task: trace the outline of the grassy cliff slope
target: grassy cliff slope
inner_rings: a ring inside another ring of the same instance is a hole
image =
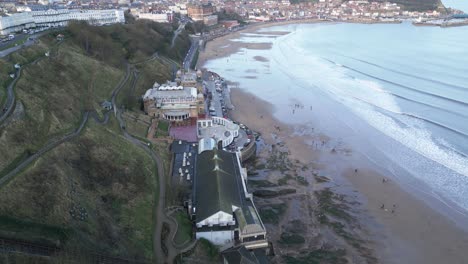
[[[102,124],[90,118],[80,135],[54,148],[39,158],[0,188],[0,237],[8,237],[61,247],[61,254],[78,250],[134,259],[153,259],[153,233],[154,213],[158,187],[155,164],[147,153],[127,141],[121,133],[116,119],[110,114],[109,123]],[[94,27],[82,23],[70,25],[63,33],[67,38],[59,44],[55,39],[56,33],[43,36],[37,44],[19,51],[0,61],[0,84],[3,90],[12,79],[7,75],[13,71],[13,64],[18,63],[23,65],[21,76],[15,87],[16,107],[11,117],[0,126],[0,178],[43,147],[47,143],[61,138],[78,127],[85,111],[92,111],[102,118],[105,112],[99,104],[105,100],[110,100],[112,92],[125,75],[125,63],[134,64],[139,73],[134,85],[128,80],[118,98],[122,103],[132,105],[136,114],[140,114],[138,97],[155,81],[162,82],[171,76],[173,65],[169,61],[180,61],[191,44],[186,33],[180,34],[173,48],[170,48],[174,25],[140,21],[131,24]],[[50,51],[50,56],[44,56],[46,51]]]

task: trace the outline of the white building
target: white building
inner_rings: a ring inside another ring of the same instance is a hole
[[[146,19],[161,23],[166,23],[172,21],[172,13],[139,13],[135,16],[140,19]]]
[[[209,119],[201,119],[197,120],[197,135],[199,139],[205,138],[209,138],[214,139],[216,143],[221,142],[223,148],[231,144],[234,140],[234,138],[238,137],[240,128],[237,124],[227,119],[220,117],[212,117]],[[199,151],[200,153],[203,151]]]
[[[198,117],[199,112],[203,107],[203,95],[198,93],[196,88],[190,87],[177,86],[177,83],[169,82],[162,85],[155,83],[151,89],[147,90],[143,98],[145,113],[151,116],[162,118],[171,121],[183,121],[193,117],[194,118]]]
[[[86,21],[91,24],[96,25],[103,25],[117,23],[124,23],[125,19],[123,10],[116,10],[112,9],[106,10],[88,10],[66,9],[61,9],[57,10],[53,9],[48,9],[50,10],[31,11],[20,13],[16,13],[0,17],[0,34],[5,35],[27,29],[37,27],[49,27],[66,26],[69,21]]]

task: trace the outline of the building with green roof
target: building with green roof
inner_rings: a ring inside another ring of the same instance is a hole
[[[213,149],[206,149],[197,156],[195,176],[193,180],[193,187],[192,198],[189,210],[195,223],[197,238],[204,238],[223,248],[228,248],[235,245],[242,245],[249,249],[268,247],[266,236],[266,230],[254,204],[252,194],[248,193],[246,184],[247,176],[246,169],[242,167],[238,153],[234,153],[217,149],[215,145]]]

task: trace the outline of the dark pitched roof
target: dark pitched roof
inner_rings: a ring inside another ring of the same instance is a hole
[[[268,264],[269,262],[264,249],[255,249],[254,248],[253,253],[257,260],[259,264]]]
[[[259,264],[258,260],[257,259],[253,253],[249,251],[243,246],[242,247],[232,248],[225,251],[222,254],[224,258],[228,264]]]
[[[238,207],[242,207],[242,186],[239,186],[240,175],[238,175],[237,162],[235,153],[231,153],[221,150],[210,150],[204,151],[198,155],[196,168],[197,168],[195,183],[195,193],[194,200],[196,208],[196,217],[198,222],[205,219],[219,211],[228,213],[232,213],[232,204]]]

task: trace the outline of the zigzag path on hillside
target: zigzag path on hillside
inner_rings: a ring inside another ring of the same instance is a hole
[[[114,113],[119,123],[121,131],[125,139],[134,145],[139,147],[149,154],[156,164],[158,177],[159,193],[157,208],[154,217],[155,220],[153,241],[154,245],[154,255],[156,263],[173,263],[178,254],[184,253],[192,249],[196,244],[196,240],[190,241],[182,245],[178,245],[173,241],[178,228],[177,222],[172,217],[168,217],[165,212],[165,188],[166,176],[164,170],[163,161],[159,154],[152,149],[144,142],[130,135],[125,129],[125,123],[121,116],[123,111],[116,106],[116,97],[127,82],[132,73],[135,77],[131,85],[135,86],[138,74],[133,64],[126,63],[126,73],[124,77],[116,86],[112,92],[111,97],[111,101],[114,107]],[[47,152],[65,142],[69,141],[79,135],[91,116],[98,124],[105,125],[108,123],[110,112],[107,112],[101,121],[95,111],[84,111],[82,119],[79,126],[73,132],[51,141],[44,146],[35,153],[24,160],[0,179],[0,188],[12,179],[21,171],[33,162],[42,156]],[[167,256],[164,252],[161,237],[163,222],[169,226],[169,237],[171,242],[164,245],[167,250]],[[4,121],[9,115],[14,104],[15,99],[14,92],[8,105],[9,109],[6,114],[1,116],[0,123]],[[9,91],[12,91],[16,82],[20,76],[21,69],[19,69],[16,77],[9,87]],[[135,64],[143,63],[159,58],[156,52],[148,59]],[[32,63],[44,58],[42,57]]]

